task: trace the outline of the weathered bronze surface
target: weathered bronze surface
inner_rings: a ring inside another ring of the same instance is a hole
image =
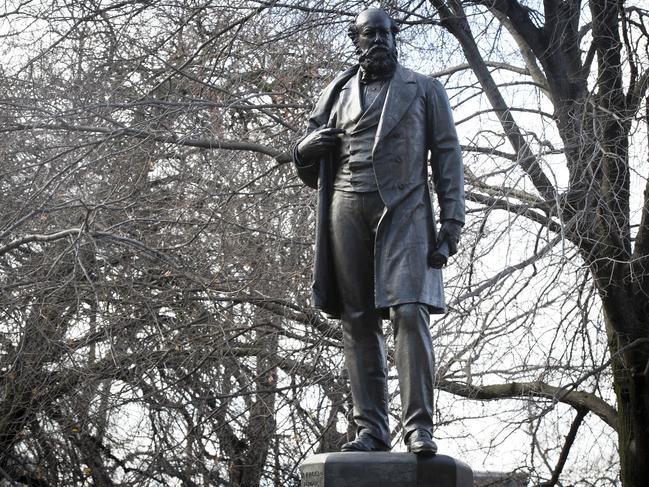
[[[434,358],[429,328],[429,313],[443,313],[445,308],[441,268],[455,252],[465,217],[463,170],[461,152],[447,96],[440,82],[398,65],[395,39],[399,28],[384,10],[370,9],[360,12],[349,31],[359,57],[359,64],[338,75],[323,91],[308,122],[307,133],[296,145],[293,158],[299,175],[305,184],[319,191],[313,294],[315,306],[342,321],[345,356],[353,399],[357,438],[343,446],[343,451],[389,451],[391,444],[388,422],[387,373],[381,318],[389,318],[394,326],[396,363],[402,404],[402,421],[409,452],[435,454],[436,446],[432,439]],[[441,229],[438,234],[429,190],[427,166],[429,159],[440,212]]]

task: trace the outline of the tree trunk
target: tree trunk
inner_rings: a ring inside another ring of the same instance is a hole
[[[620,461],[620,475],[623,487],[646,487],[649,476],[649,419],[649,340],[648,334],[623,335],[615,330],[620,326],[614,321],[619,314],[619,309],[612,309],[613,304],[605,302],[605,317],[609,341],[609,347],[613,360],[612,364],[614,387],[617,399],[618,411],[618,446]]]

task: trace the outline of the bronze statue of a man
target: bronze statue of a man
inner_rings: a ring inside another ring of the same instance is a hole
[[[448,255],[454,255],[465,216],[463,172],[461,152],[447,95],[439,82],[398,65],[395,39],[398,29],[391,17],[381,9],[364,9],[348,30],[359,55],[359,64],[341,73],[322,93],[308,122],[307,134],[294,148],[294,162],[299,176],[307,186],[318,189],[318,206],[313,294],[315,306],[342,321],[345,359],[350,381],[357,434],[354,440],[342,446],[342,451],[387,451],[392,443],[388,423],[387,370],[381,319],[389,317],[394,327],[396,361],[402,405],[402,419],[408,451],[420,454],[434,454],[438,449],[432,438],[434,361],[429,325],[429,313],[443,313],[445,308],[441,268]],[[429,158],[441,216],[441,231],[437,234],[428,181],[427,162]]]

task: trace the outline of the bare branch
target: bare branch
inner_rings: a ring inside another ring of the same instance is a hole
[[[37,234],[27,235],[14,240],[2,247],[0,247],[0,255],[4,254],[21,246],[22,245],[33,242],[48,242],[61,239],[71,235],[79,235],[83,228],[72,228],[49,234]]]
[[[443,381],[437,385],[441,390],[475,400],[490,400],[510,398],[519,398],[540,397],[567,404],[579,410],[586,409],[599,417],[613,429],[617,429],[618,425],[617,411],[607,403],[593,394],[580,391],[572,391],[559,387],[552,386],[542,382],[515,382],[503,384],[495,384],[480,386],[455,382]]]

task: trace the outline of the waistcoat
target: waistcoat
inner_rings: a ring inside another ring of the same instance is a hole
[[[341,92],[336,111],[336,127],[345,129],[346,133],[341,136],[340,153],[340,162],[334,183],[334,189],[355,192],[369,192],[378,190],[373,167],[372,152],[376,133],[386,96],[389,82],[384,82],[377,96],[365,110],[357,110],[362,106],[361,89],[358,85],[358,79],[354,75],[347,84],[348,88]]]

